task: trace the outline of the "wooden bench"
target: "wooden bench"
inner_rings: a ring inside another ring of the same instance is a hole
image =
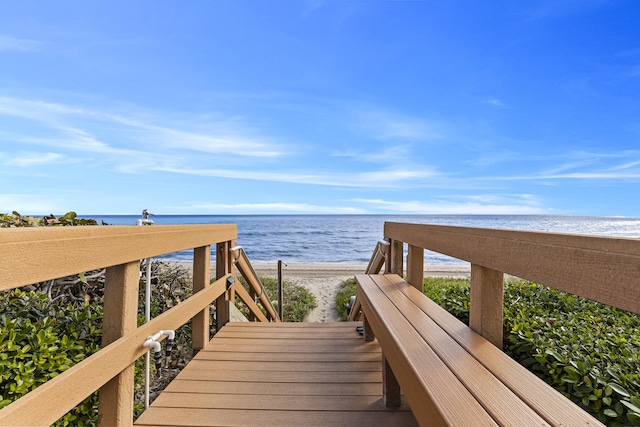
[[[601,423],[519,364],[470,328],[451,315],[396,274],[380,275],[357,275],[358,295],[364,316],[365,339],[377,339],[383,351],[383,395],[388,406],[399,405],[401,390],[420,425],[480,426],[487,425],[520,426],[553,425],[573,426],[584,425],[602,425]]]

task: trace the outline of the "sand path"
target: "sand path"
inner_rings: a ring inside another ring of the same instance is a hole
[[[290,263],[283,267],[283,279],[287,280],[307,288],[316,296],[318,307],[308,315],[305,321],[310,322],[329,322],[340,321],[335,305],[336,296],[342,282],[364,272],[367,267],[367,263]],[[465,265],[448,266],[426,266],[425,275],[440,277],[447,277],[468,278],[470,274],[470,267]],[[254,268],[259,276],[272,277],[277,277],[277,264],[255,262]]]
[[[283,279],[305,287],[316,296],[318,307],[311,312],[306,318],[306,322],[329,322],[340,321],[335,305],[335,298],[342,282],[364,272],[367,267],[367,263],[301,263],[297,262],[283,265]],[[470,266],[462,264],[454,265],[425,265],[425,276],[442,277],[470,278]],[[277,277],[277,262],[253,262],[253,267],[257,274],[264,277]],[[192,269],[192,263],[180,262],[185,268]],[[212,265],[212,271],[215,271],[215,265]]]

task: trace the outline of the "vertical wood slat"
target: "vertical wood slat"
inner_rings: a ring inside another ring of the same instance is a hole
[[[407,263],[407,282],[422,292],[424,291],[424,249],[420,247],[409,244],[408,246]]]
[[[372,329],[370,324],[363,312],[362,318],[363,324],[363,337],[364,341],[372,341],[374,340],[375,336]]]
[[[389,271],[386,271],[387,274],[396,274],[402,277],[404,268],[403,264],[404,250],[403,251],[404,243],[401,241],[395,240],[391,240],[390,243],[390,255],[389,253],[390,262],[387,263],[387,267]]]
[[[469,326],[475,331],[497,347],[503,349],[503,336],[504,276],[502,272],[478,265],[472,263],[471,268]]]
[[[397,379],[383,353],[382,356],[382,372],[383,398],[387,407],[401,407],[401,389]]]
[[[255,302],[257,298],[257,294],[253,288],[253,287],[250,286],[249,289],[249,294],[252,300]],[[251,322],[255,322],[256,320],[256,315],[252,312],[254,311],[250,311],[249,314],[248,320]]]
[[[216,280],[224,276],[230,272],[230,265],[231,258],[229,254],[230,242],[217,243],[216,252]],[[216,329],[219,330],[229,321],[230,314],[228,296],[228,292],[222,295],[216,300]]]
[[[140,264],[136,261],[107,268],[105,278],[102,347],[106,346],[126,334],[136,329],[137,325],[138,295]],[[133,412],[134,379],[135,369],[133,363],[118,375],[105,384],[99,391],[99,397],[98,422],[100,426],[131,426],[133,422],[132,416]]]
[[[193,271],[193,292],[194,294],[201,290],[205,289],[210,283],[210,245],[194,248]],[[210,339],[210,316],[209,307],[207,306],[192,319],[192,346],[194,353],[204,348]]]

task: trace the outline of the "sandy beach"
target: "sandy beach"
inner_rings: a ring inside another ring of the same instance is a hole
[[[317,263],[301,262],[290,262],[283,266],[282,274],[284,279],[305,287],[311,291],[317,298],[318,307],[311,312],[307,318],[306,322],[331,322],[340,320],[335,307],[335,298],[341,283],[346,280],[364,272],[368,263],[331,263],[323,262]],[[425,277],[443,277],[470,278],[470,266],[465,264],[458,265],[425,265]],[[277,262],[252,262],[254,269],[259,276],[268,277],[277,277]],[[191,263],[179,263],[187,268],[192,269]],[[211,269],[215,269],[214,264]]]

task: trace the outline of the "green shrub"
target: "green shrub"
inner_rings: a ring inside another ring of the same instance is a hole
[[[100,349],[102,336],[102,307],[105,269],[103,269],[36,284],[6,292],[0,292],[0,409]],[[152,297],[151,316],[154,317],[174,306],[191,295],[191,277],[187,269],[154,260],[152,264]],[[0,228],[48,226],[98,225],[94,219],[79,219],[75,212],[69,212],[58,218],[53,215],[43,217],[23,216],[15,211],[11,214],[0,214]],[[97,420],[97,391],[60,419],[53,425],[95,425]],[[191,355],[191,325],[189,323],[176,330],[176,343],[172,355],[173,361],[184,360],[186,354]],[[144,375],[142,358],[136,362],[136,414],[141,413],[141,391]],[[140,281],[139,324],[144,321],[144,279]]]
[[[468,325],[469,321],[469,304],[470,300],[469,283],[468,279],[440,278],[436,278],[428,277],[424,279],[424,293],[430,298],[464,323]]]
[[[512,282],[505,285],[505,347],[508,354],[602,422],[611,426],[628,425],[640,425],[640,316],[530,282]],[[425,280],[425,294],[460,319],[468,323],[469,284],[459,281],[435,285]]]
[[[28,227],[43,226],[74,226],[97,225],[97,222],[93,219],[80,219],[75,212],[69,212],[60,217],[57,217],[52,214],[51,215],[40,218],[32,216],[24,216],[15,211],[10,214],[0,214],[0,228]]]
[[[354,277],[346,280],[341,283],[338,291],[336,297],[336,310],[342,320],[347,320],[348,316],[347,305],[351,296],[356,295],[357,283]]]
[[[0,294],[0,408],[7,405],[41,384],[58,375],[100,348],[102,321],[102,305],[85,305],[79,308],[69,306],[58,309],[50,305],[46,295],[34,292],[25,292],[18,289]],[[91,425],[97,414],[97,392],[84,401],[58,421],[57,425]]]
[[[311,311],[317,307],[316,297],[306,288],[284,279],[283,284],[283,321],[288,322],[302,322]],[[274,303],[274,307],[277,313],[278,308],[277,305],[278,286],[277,279],[262,277],[260,279],[264,287],[267,294]]]

